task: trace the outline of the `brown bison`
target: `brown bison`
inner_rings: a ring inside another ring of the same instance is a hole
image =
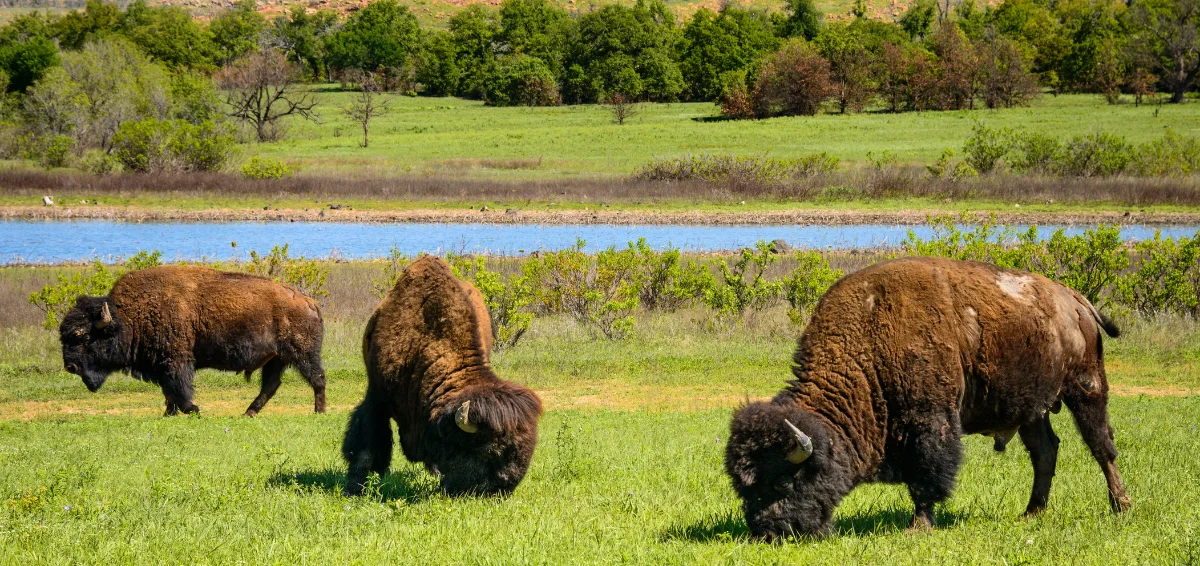
[[[428,255],[417,260],[408,267],[369,320],[363,337],[363,355],[369,379],[365,398],[350,417],[342,449],[349,466],[346,493],[360,494],[369,472],[386,473],[391,462],[393,442],[389,420],[396,420],[402,450],[408,461],[423,462],[431,473],[440,477],[441,488],[450,495],[511,493],[525,475],[537,442],[537,424],[542,411],[540,400],[529,388],[499,379],[488,364],[492,337],[490,318],[479,293],[471,284],[455,278],[446,262]]]
[[[285,367],[294,366],[314,388],[316,412],[325,412],[325,376],[320,359],[324,325],[316,303],[296,290],[261,277],[192,266],[163,266],[127,273],[117,281],[107,297],[78,297],[75,307],[66,314],[59,328],[65,371],[79,375],[92,393],[101,387],[110,373],[125,370],[135,378],[159,384],[166,399],[166,415],[197,412],[199,408],[192,403],[194,370],[204,368],[245,372],[248,380],[254,370],[262,368],[261,392],[246,411],[246,416],[256,415],[277,391]]]
[[[1046,508],[1059,445],[1048,415],[1065,403],[1107,480],[1111,509],[1120,513],[1130,505],[1115,464],[1117,454],[1107,416],[1107,385],[1102,353],[1101,330],[1115,338],[1119,330],[1078,293],[1045,277],[979,263],[933,258],[908,258],[881,263],[843,278],[822,298],[794,353],[793,381],[771,401],[747,404],[735,413],[726,452],[726,469],[741,500],[748,527],[755,536],[771,539],[795,534],[820,536],[829,532],[834,508],[859,483],[876,481],[906,484],[916,507],[911,528],[933,527],[933,505],[950,497],[962,456],[960,435],[978,433],[1006,440],[1017,430],[1031,457],[1035,478],[1026,514],[1035,514]]]

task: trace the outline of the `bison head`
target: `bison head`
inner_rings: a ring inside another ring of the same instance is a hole
[[[735,413],[726,452],[726,469],[738,494],[743,501],[743,509],[748,527],[754,536],[771,540],[794,535],[822,536],[829,530],[833,510],[844,493],[847,480],[839,465],[830,458],[831,441],[826,426],[817,418],[793,404],[760,402],[744,406]]]
[[[509,494],[514,490],[526,473],[537,442],[537,424],[542,411],[540,401],[532,391],[518,384],[497,381],[465,391],[434,420],[435,434],[425,434],[426,463],[431,472],[439,476],[442,489],[450,495],[476,494],[480,495]]]
[[[80,376],[90,391],[95,392],[104,384],[109,373],[122,368],[122,358],[119,354],[118,337],[121,326],[121,321],[111,300],[106,297],[84,297],[77,298],[75,307],[66,313],[59,328],[65,370]]]

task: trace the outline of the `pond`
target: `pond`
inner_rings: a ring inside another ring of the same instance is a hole
[[[53,263],[93,259],[113,261],[143,250],[160,250],[167,261],[245,259],[251,250],[267,253],[273,245],[289,244],[292,257],[338,257],[346,259],[385,257],[393,246],[409,256],[422,252],[488,253],[498,255],[518,255],[540,250],[559,250],[573,245],[577,239],[584,239],[590,252],[644,238],[657,249],[672,246],[688,251],[730,250],[752,245],[757,241],[783,239],[794,247],[814,249],[882,248],[899,246],[911,230],[924,239],[933,233],[928,226],[882,225],[841,225],[715,226],[693,225],[536,225],[425,223],[401,224],[306,222],[136,223],[88,220],[68,221],[0,220],[0,264],[27,263]],[[1124,240],[1148,239],[1160,228],[1166,236],[1193,235],[1199,226],[1152,226],[1132,225],[1121,228]],[[1079,233],[1092,226],[1066,226],[1068,233]],[[1040,227],[1041,236],[1048,237],[1057,226]]]

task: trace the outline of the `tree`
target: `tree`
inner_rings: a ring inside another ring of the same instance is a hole
[[[309,120],[317,121],[313,111],[318,101],[310,94],[299,90],[297,86],[298,70],[282,53],[268,49],[261,49],[244,56],[217,73],[217,83],[225,92],[224,99],[228,109],[228,115],[254,127],[259,142],[276,141],[282,134],[280,121],[286,117],[295,115]]]
[[[1200,23],[1200,0],[1142,0],[1133,4],[1130,14],[1130,19],[1138,34],[1133,43],[1134,50],[1158,72],[1164,86],[1171,95],[1169,101],[1174,104],[1183,102],[1185,93],[1192,87],[1200,70],[1200,33],[1197,28]]]
[[[919,0],[909,6],[908,10],[902,15],[898,22],[912,40],[921,41],[929,32],[937,16],[938,6],[934,0]]]
[[[612,116],[613,122],[623,126],[627,120],[638,113],[640,108],[633,97],[624,94],[620,92],[615,92],[605,96],[603,101],[604,105],[609,111]]]
[[[361,147],[365,148],[369,147],[369,125],[371,120],[387,111],[387,100],[382,97],[376,76],[371,72],[352,71],[350,79],[358,85],[356,94],[349,105],[343,107],[343,113],[362,127],[364,137]]]
[[[938,100],[932,102],[932,107],[939,109],[956,109],[973,108],[977,85],[978,60],[973,46],[966,36],[954,22],[947,21],[940,24],[928,42],[937,58],[939,75],[937,89],[939,93]]]
[[[497,49],[500,54],[523,54],[538,58],[547,66],[557,79],[564,73],[566,47],[574,42],[578,31],[576,22],[564,9],[546,0],[503,0],[499,9],[500,28],[496,36],[499,44]]]
[[[63,67],[80,92],[78,103],[82,106],[83,120],[77,136],[77,147],[92,147],[109,150],[113,137],[122,123],[133,120],[155,119],[162,120],[169,117],[171,105],[167,71],[146,57],[130,41],[120,38],[88,43],[82,51],[64,53]]]
[[[333,34],[326,43],[330,66],[338,70],[361,69],[376,72],[385,71],[395,74],[409,67],[420,45],[421,33],[417,20],[407,7],[397,4],[395,0],[379,0],[354,13],[345,21],[342,29]]]
[[[799,39],[789,40],[779,51],[769,57],[761,70],[751,95],[756,115],[761,118],[776,116],[816,115],[821,105],[832,93],[830,64],[809,43]]]
[[[208,30],[211,35],[217,63],[221,65],[227,65],[239,57],[255,49],[266,26],[265,18],[255,10],[256,5],[255,0],[237,0],[231,8],[223,11],[209,23]]]
[[[1003,37],[991,37],[979,43],[976,49],[978,54],[980,91],[988,108],[1009,108],[1027,103],[1037,93],[1037,84],[1035,78],[1027,72],[1024,58],[1018,46],[1013,40]]]
[[[0,28],[0,70],[7,74],[9,81],[6,89],[10,92],[23,92],[45,74],[49,69],[59,65],[58,50],[50,36],[51,31],[47,19],[37,11],[17,16],[7,25]]]
[[[576,102],[597,101],[606,93],[618,92],[639,99],[673,101],[684,91],[685,85],[677,63],[672,56],[675,50],[678,33],[672,13],[661,0],[639,0],[634,6],[608,5],[598,11],[586,14],[579,19],[578,40],[571,48],[563,81],[565,98]]]
[[[111,34],[117,33],[120,27],[121,13],[117,4],[104,2],[103,0],[87,0],[84,11],[73,10],[53,24],[54,34],[58,41],[61,48],[67,50],[79,50],[89,41],[96,40]]]
[[[484,98],[488,105],[497,106],[553,106],[561,103],[556,81],[548,66],[538,58],[522,54],[501,57],[493,67],[493,73],[486,79]]]
[[[171,68],[201,68],[211,66],[213,59],[213,47],[210,37],[191,16],[188,12],[177,6],[147,6],[144,0],[135,0],[126,10],[122,19],[123,34],[131,40],[146,54]]]
[[[307,69],[307,73],[316,80],[328,80],[328,66],[325,42],[336,30],[340,23],[337,13],[327,9],[310,14],[303,5],[293,5],[289,12],[275,17],[266,31],[266,42],[285,53],[290,60]]]
[[[823,14],[817,8],[813,0],[788,0],[785,10],[786,16],[781,25],[780,33],[781,37],[802,37],[807,40],[812,40],[819,32],[823,18]]]
[[[719,14],[704,8],[695,13],[683,30],[679,46],[679,69],[687,87],[686,98],[694,100],[713,100],[720,96],[724,87],[722,77],[732,72],[743,72],[763,54],[778,49],[779,41],[774,35],[769,19],[765,12],[726,7]]]
[[[821,54],[830,62],[835,98],[842,113],[861,111],[874,97],[876,85],[873,75],[878,61],[868,50],[857,21],[851,24],[836,23],[823,28],[814,42]]]
[[[498,13],[478,4],[472,4],[449,20],[450,33],[453,40],[455,62],[459,75],[457,94],[472,98],[484,98],[487,88],[486,80],[493,73],[496,59],[495,38],[500,31]]]

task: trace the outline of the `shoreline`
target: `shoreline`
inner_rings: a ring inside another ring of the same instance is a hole
[[[732,212],[659,212],[639,210],[564,210],[560,211],[511,209],[482,211],[471,209],[350,210],[312,209],[274,209],[268,210],[234,209],[189,210],[80,205],[76,206],[0,206],[0,220],[35,220],[48,221],[97,220],[138,223],[145,222],[298,222],[496,224],[586,225],[591,224],[633,225],[699,225],[722,226],[745,225],[862,225],[867,224],[924,225],[930,216],[960,216],[961,210],[901,210],[889,211],[808,209]],[[1076,224],[1126,224],[1159,225],[1200,224],[1200,212],[1065,211],[1057,212],[978,211],[974,213],[979,219],[994,215],[999,224],[1071,225]]]

